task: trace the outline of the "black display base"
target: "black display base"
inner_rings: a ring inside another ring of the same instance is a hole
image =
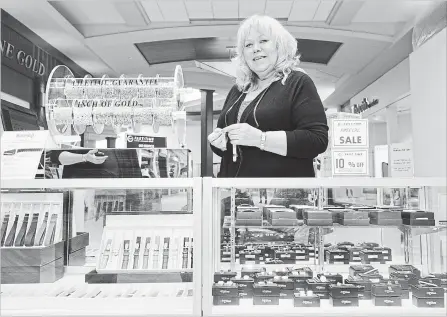
[[[98,273],[95,269],[85,275],[85,282],[89,284],[128,283],[170,283],[193,282],[193,273],[191,272],[141,272],[117,273]]]

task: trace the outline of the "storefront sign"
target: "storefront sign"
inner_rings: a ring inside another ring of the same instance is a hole
[[[1,40],[1,50],[3,58],[13,59],[20,65],[26,68],[31,70],[40,76],[44,75],[46,70],[44,64],[36,59],[30,54],[16,47],[12,44],[5,40]]]
[[[333,176],[367,176],[369,171],[368,166],[368,149],[362,150],[332,150],[332,166]]]
[[[390,149],[391,151],[390,155],[391,165],[391,177],[413,177],[413,154],[412,147],[411,143],[397,143],[391,145]]]
[[[49,130],[43,130],[41,131],[7,131],[3,132],[1,142],[2,155],[1,164],[1,179],[34,179],[38,173],[39,166],[42,153],[49,136]]]
[[[144,135],[131,134],[127,134],[126,137],[127,148],[146,148],[150,149],[159,148],[166,148],[167,146],[167,142],[166,137],[156,137]]]
[[[363,98],[362,102],[359,104],[354,104],[353,107],[353,113],[357,113],[355,114],[361,113],[374,106],[378,104],[379,103],[379,99],[373,99],[370,103],[369,100],[367,98]]]
[[[332,119],[332,148],[368,148],[368,119],[351,119],[347,120],[343,119]]]

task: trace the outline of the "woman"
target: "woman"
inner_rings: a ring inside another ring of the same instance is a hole
[[[219,177],[314,177],[313,159],[326,150],[328,142],[328,129],[324,108],[311,78],[298,68],[297,41],[278,21],[270,17],[255,15],[244,21],[239,28],[237,38],[237,55],[235,59],[238,71],[235,85],[231,89],[227,97],[216,128],[208,137],[213,152],[222,157]]]

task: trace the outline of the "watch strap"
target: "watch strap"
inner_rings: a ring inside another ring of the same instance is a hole
[[[23,246],[24,244],[25,236],[28,225],[29,214],[25,214],[21,225],[15,240],[14,245],[15,246]]]
[[[53,244],[54,243],[54,239],[56,228],[57,220],[58,216],[57,214],[53,214],[50,219],[49,225],[48,228],[44,241],[44,246],[48,246]]]
[[[127,269],[129,260],[129,254],[130,240],[124,240],[123,254],[123,258],[122,265],[121,269]]]
[[[38,213],[34,213],[32,218],[30,227],[25,237],[25,246],[32,246],[34,245],[34,241],[35,239],[37,226],[39,215]]]
[[[46,231],[48,219],[49,214],[50,213],[46,212],[44,218],[44,219],[38,231],[37,232],[35,240],[35,246],[41,246],[43,243]]]
[[[106,246],[103,252],[100,263],[100,269],[104,269],[107,267],[108,261],[110,257],[111,250],[112,244],[112,239],[108,239],[106,245]]]
[[[261,138],[260,147],[261,151],[264,151],[265,150],[266,136],[266,132],[262,132],[261,134]]]
[[[10,215],[8,214],[4,216],[2,223],[0,234],[0,245],[3,246],[5,241],[6,237],[7,230],[10,217]]]

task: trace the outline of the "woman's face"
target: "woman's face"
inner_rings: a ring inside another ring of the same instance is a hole
[[[273,71],[276,64],[278,58],[278,54],[277,50],[276,45],[270,38],[260,33],[256,30],[252,28],[249,33],[245,41],[243,51],[244,58],[249,68],[255,73],[262,79],[268,77]]]

